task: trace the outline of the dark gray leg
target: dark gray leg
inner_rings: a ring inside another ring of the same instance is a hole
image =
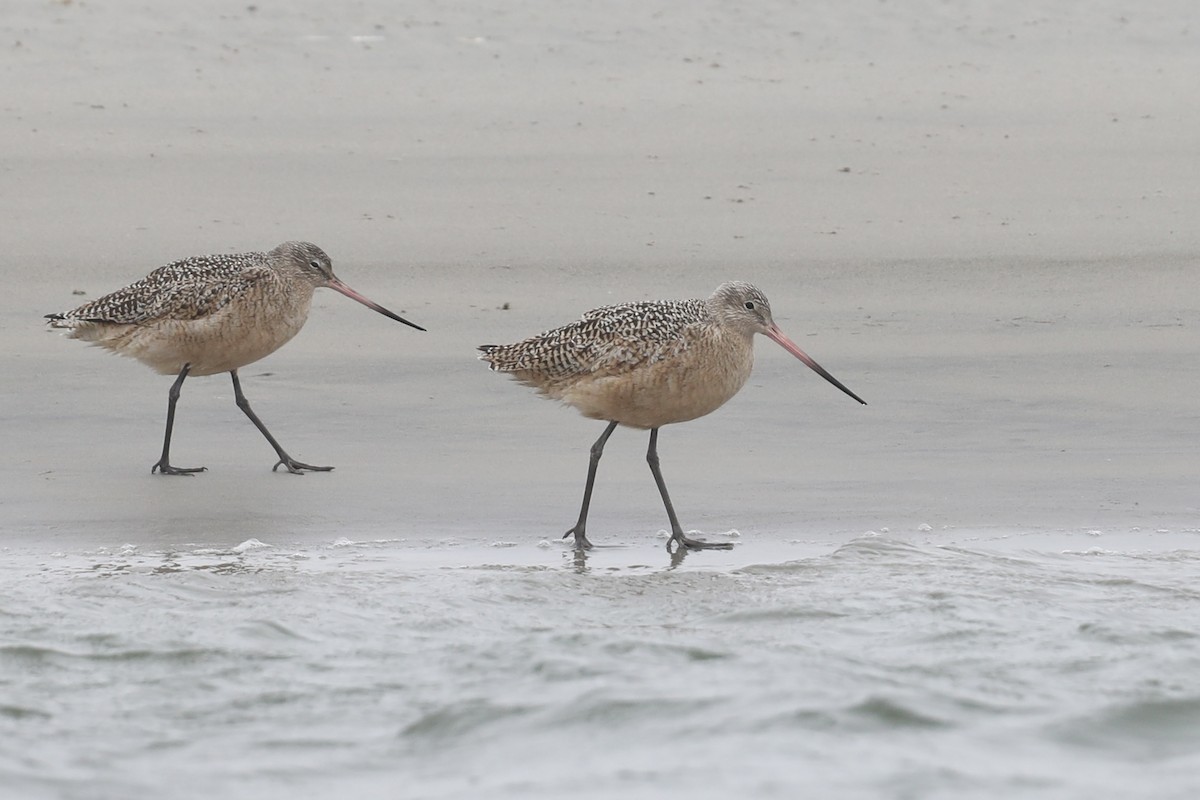
[[[612,421],[591,448],[588,475],[579,517],[576,525],[565,533],[562,538],[574,535],[577,550],[591,549],[592,545],[588,540],[585,534],[586,522],[595,478],[599,461],[602,455],[605,444],[619,423]]]
[[[181,393],[181,387],[190,370],[190,364],[184,364],[169,392],[169,400],[167,418],[162,453],[159,461],[152,466],[152,473],[159,472],[165,475],[188,475],[206,470],[206,467],[188,468],[180,468],[169,465],[169,452],[174,420],[176,405]]]
[[[667,544],[668,553],[672,551],[672,544],[691,549],[732,549],[732,543],[712,543],[691,539],[685,535],[679,523],[667,490],[659,465],[659,460],[657,452],[657,444],[658,428],[653,428],[650,433],[649,445],[647,453],[647,460],[663,500],[669,519],[672,531],[672,535]]]
[[[289,456],[253,411],[242,390],[236,370],[232,370],[231,374],[235,393],[235,400],[237,405],[247,416],[264,436],[277,453],[279,460],[272,469],[277,470],[278,466],[283,465],[291,474],[303,474],[302,470],[319,471],[329,471],[334,468],[330,466],[315,466],[296,461]]]

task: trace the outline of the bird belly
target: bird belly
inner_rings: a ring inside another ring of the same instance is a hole
[[[752,365],[752,358],[735,359],[671,359],[644,364],[624,374],[581,377],[555,395],[590,418],[614,421],[630,427],[645,429],[691,420],[711,413],[735,395],[748,379]]]
[[[186,363],[191,365],[190,375],[196,376],[209,375],[240,368],[269,355],[295,336],[303,326],[308,310],[306,302],[303,308],[289,314],[267,316],[243,313],[238,304],[231,304],[208,316],[193,320],[163,319],[134,324],[88,323],[89,331],[78,326],[71,334],[122,355],[134,358],[162,374],[177,374]]]

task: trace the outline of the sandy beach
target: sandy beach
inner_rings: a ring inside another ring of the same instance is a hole
[[[705,296],[723,279],[751,279],[767,291],[783,328],[871,404],[857,409],[764,341],[752,385],[715,416],[662,434],[663,458],[691,526],[757,530],[808,525],[854,532],[881,525],[1125,525],[1149,515],[1171,528],[1194,524],[1197,505],[1189,431],[1196,428],[1197,369],[1196,169],[1188,156],[1200,110],[1179,100],[1199,65],[1180,12],[1044,16],[1033,3],[992,18],[971,3],[891,16],[862,3],[840,15],[803,13],[767,3],[753,13],[677,7],[558,11],[534,3],[488,11],[429,7],[404,17],[368,4],[349,17],[325,16],[315,5],[273,15],[231,3],[203,15],[157,15],[134,4],[41,4],[8,21],[5,240],[10,282],[3,296],[6,525],[57,535],[124,536],[144,529],[170,535],[160,516],[164,494],[184,519],[208,506],[207,493],[250,495],[213,512],[272,520],[274,502],[296,517],[381,526],[521,530],[569,518],[594,426],[490,374],[472,358],[474,344],[518,339],[609,301]],[[247,392],[295,450],[339,465],[338,473],[296,480],[260,474],[269,455],[233,407],[227,379],[189,382],[181,410],[179,451],[212,467],[201,488],[151,478],[168,383],[142,368],[44,333],[39,318],[128,283],[161,263],[198,252],[267,249],[288,238],[321,244],[350,284],[430,328],[426,336],[388,323],[333,295],[320,295],[309,327],[284,350],[245,371]],[[640,459],[644,437],[621,433],[608,456],[600,515],[657,520],[656,499]]]
[[[724,279],[751,280],[768,294],[781,328],[870,405],[860,408],[765,339],[748,386],[713,416],[661,431],[661,462],[685,528],[738,542],[733,552],[692,554],[683,569],[722,571],[820,556],[864,535],[898,536],[921,547],[984,542],[996,551],[1087,549],[1196,554],[1200,523],[1195,437],[1200,429],[1200,268],[1196,12],[1191,4],[904,3],[436,3],[146,4],[131,1],[18,3],[0,23],[3,275],[0,362],[0,525],[5,553],[32,560],[132,546],[153,552],[260,542],[299,548],[340,540],[395,542],[413,570],[470,567],[475,559],[532,569],[570,564],[557,539],[576,516],[589,446],[603,426],[539,398],[475,361],[476,344],[517,340],[614,301],[707,296]],[[254,407],[296,458],[337,466],[331,474],[271,474],[272,452],[235,407],[227,375],[185,384],[172,452],[210,472],[188,480],[153,477],[170,381],[137,364],[47,333],[42,320],[190,254],[265,250],[292,238],[318,243],[350,286],[429,329],[425,334],[393,323],[331,292],[319,292],[307,327],[291,344],[240,373]],[[644,461],[645,434],[619,429],[604,456],[590,523],[594,569],[668,565],[659,533],[667,523]]]

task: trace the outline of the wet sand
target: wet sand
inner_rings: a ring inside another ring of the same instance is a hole
[[[1200,111],[1179,99],[1200,71],[1186,6],[1134,13],[1115,2],[1092,12],[932,4],[907,14],[866,3],[819,13],[768,3],[737,12],[718,4],[569,10],[533,3],[476,12],[430,4],[400,12],[368,3],[341,17],[315,4],[251,11],[238,2],[159,15],[136,3],[24,6],[3,24],[5,187],[0,196],[7,281],[0,298],[5,452],[0,520],[11,544],[50,547],[322,537],[461,537],[531,544],[556,537],[574,520],[589,446],[602,428],[491,373],[474,359],[474,344],[518,339],[611,301],[707,295],[722,279],[751,279],[769,294],[782,328],[871,405],[859,408],[764,339],[751,383],[716,415],[661,433],[662,464],[685,527],[707,533],[738,529],[742,541],[848,537],[879,529],[1185,530],[1197,527],[1195,396],[1200,395],[1195,143]],[[280,352],[242,371],[246,391],[258,412],[296,458],[338,466],[332,475],[271,475],[271,451],[235,407],[227,378],[192,379],[184,386],[174,451],[180,464],[206,464],[210,473],[177,481],[148,474],[159,448],[168,379],[44,331],[39,318],[123,285],[163,262],[203,251],[265,249],[292,237],[318,242],[350,285],[430,329],[424,334],[391,323],[331,293],[320,293],[306,330]],[[643,460],[645,435],[618,431],[603,461],[590,530],[595,541],[652,541],[666,521]]]
[[[124,1],[15,4],[0,20],[0,253],[0,537],[0,785],[29,798],[241,797],[640,798],[689,797],[1194,797],[1200,761],[1197,610],[1200,270],[1196,13],[1192,4],[896,3],[415,3],[161,4]],[[589,447],[603,428],[485,369],[475,345],[516,340],[613,301],[703,296],[727,278],[758,283],[786,333],[870,405],[861,408],[765,339],[750,383],[718,413],[660,432],[661,463],[684,528],[737,547],[671,560],[642,432],[617,431],[603,458],[587,533],[599,547],[580,559],[558,537],[576,518]],[[160,264],[196,253],[268,249],[288,238],[317,242],[349,285],[430,330],[418,333],[325,291],[297,339],[240,374],[253,407],[294,457],[337,470],[299,477],[270,472],[274,454],[236,407],[227,376],[187,380],[178,410],[172,460],[210,468],[192,479],[155,476],[170,379],[47,331],[41,319],[129,283]]]

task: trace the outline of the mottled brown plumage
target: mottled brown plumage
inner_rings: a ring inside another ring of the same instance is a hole
[[[175,405],[182,382],[189,375],[201,376],[230,371],[238,404],[277,451],[280,461],[290,471],[331,469],[307,465],[290,459],[254,414],[241,391],[237,370],[274,352],[298,333],[308,317],[314,290],[328,286],[399,322],[422,329],[354,291],[333,274],[330,258],[317,246],[307,242],[285,242],[269,252],[194,256],[162,266],[135,283],[64,313],[46,315],[51,327],[65,330],[68,337],[81,339],[121,355],[133,357],[161,373],[179,375],[170,394],[167,428],[162,458],[152,469],[168,474],[187,474],[204,468],[179,468],[169,465],[168,453]]]
[[[769,303],[759,288],[744,282],[725,282],[706,300],[642,302],[601,307],[584,314],[580,320],[513,344],[479,346],[480,356],[495,371],[505,372],[547,397],[572,405],[587,417],[609,421],[609,426],[594,446],[580,519],[566,535],[574,534],[578,548],[591,547],[584,532],[596,466],[605,443],[617,425],[650,430],[649,461],[672,525],[672,543],[688,548],[715,547],[683,536],[658,467],[656,445],[659,426],[695,419],[717,409],[741,390],[753,367],[753,337],[757,332],[768,336],[854,399],[864,402],[829,374],[781,332],[772,317]]]

